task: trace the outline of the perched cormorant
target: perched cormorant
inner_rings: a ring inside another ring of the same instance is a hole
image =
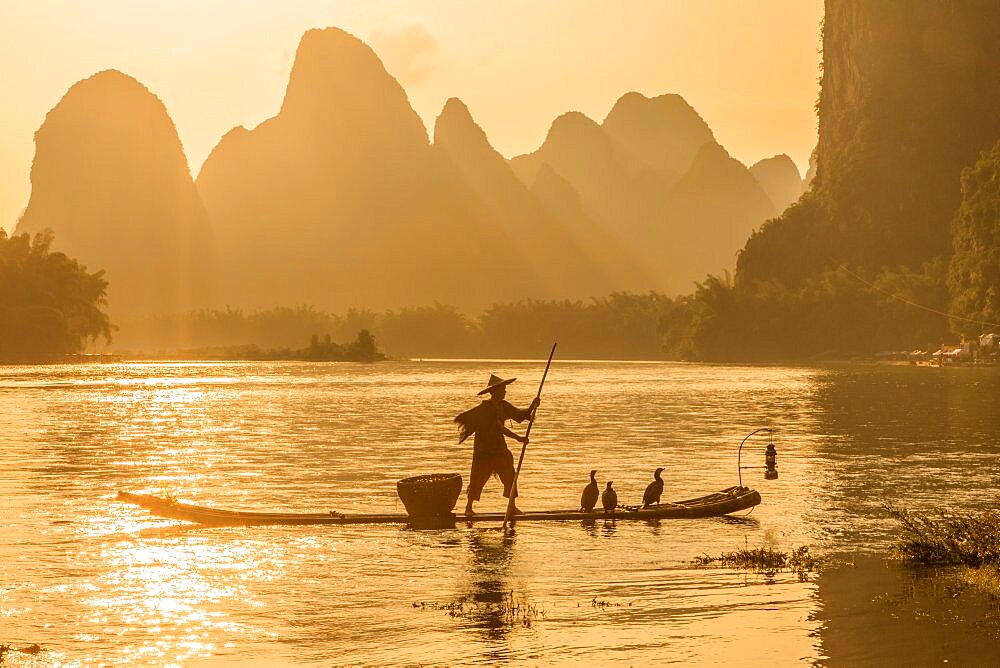
[[[606,514],[609,511],[614,512],[618,502],[618,497],[616,491],[612,489],[612,481],[608,481],[605,489],[601,496],[602,504]]]
[[[597,470],[591,470],[590,475],[590,483],[584,488],[581,499],[581,512],[591,512],[596,505],[599,497],[599,487],[595,477]]]
[[[661,472],[666,469],[661,468],[657,468],[654,473],[654,479],[647,487],[644,493],[643,500],[643,508],[646,508],[653,504],[659,504],[663,490],[664,484],[660,476]]]

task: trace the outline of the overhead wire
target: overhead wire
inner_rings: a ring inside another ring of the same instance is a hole
[[[858,280],[875,290],[889,297],[916,308],[952,319],[992,327],[1000,328],[1000,323],[996,323],[988,321],[964,317],[952,314],[935,309],[904,298],[881,288],[860,276],[847,267],[846,263],[841,263],[839,267]]]

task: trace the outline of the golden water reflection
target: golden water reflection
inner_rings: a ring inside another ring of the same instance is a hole
[[[735,447],[744,434],[762,425],[778,425],[779,480],[753,480],[765,502],[748,517],[672,522],[521,525],[508,543],[495,531],[459,527],[444,531],[414,531],[393,527],[190,529],[113,501],[118,489],[156,493],[223,507],[283,510],[401,510],[395,498],[395,480],[419,472],[467,470],[469,450],[455,445],[450,418],[475,398],[469,393],[496,364],[391,362],[384,365],[222,364],[0,368],[0,621],[11,642],[43,644],[42,664],[285,664],[490,663],[507,657],[534,661],[731,663],[769,665],[822,658],[817,585],[782,573],[769,580],[723,570],[690,568],[693,557],[749,546],[876,549],[884,545],[890,528],[878,509],[885,498],[975,508],[998,486],[997,378],[980,374],[914,375],[913,371],[855,368],[710,367],[662,364],[554,364],[523,474],[522,494],[531,508],[574,506],[591,467],[614,480],[623,501],[639,499],[654,467],[665,466],[666,498],[686,498],[735,484]],[[504,614],[504,596],[511,591],[515,603],[544,612],[526,625]],[[483,511],[503,509],[495,483],[482,498]],[[536,365],[510,363],[511,374],[530,379]],[[452,617],[447,606],[462,600],[477,604]],[[532,391],[514,385],[511,396],[517,403]]]

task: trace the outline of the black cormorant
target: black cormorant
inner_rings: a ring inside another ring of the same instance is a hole
[[[581,512],[592,512],[597,503],[599,496],[599,487],[595,477],[597,471],[593,469],[590,473],[590,483],[584,488],[581,499]]]
[[[657,468],[654,473],[654,479],[647,487],[644,493],[643,500],[643,508],[646,508],[653,504],[659,504],[663,490],[664,484],[660,476],[661,472],[666,469],[661,468]]]
[[[617,507],[618,498],[616,491],[612,489],[612,481],[608,481],[605,489],[601,496],[602,504],[606,514],[609,510],[613,513],[615,508]]]

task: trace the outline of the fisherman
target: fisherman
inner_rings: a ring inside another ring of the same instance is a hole
[[[480,395],[489,394],[489,399],[484,400],[480,405],[457,416],[454,420],[459,426],[459,443],[465,441],[470,435],[475,434],[471,470],[467,492],[468,496],[465,512],[467,516],[474,515],[473,503],[478,500],[485,485],[491,475],[497,474],[504,486],[504,498],[517,498],[513,457],[503,436],[507,436],[526,445],[529,438],[520,436],[506,427],[505,422],[512,419],[520,423],[531,417],[540,403],[540,399],[536,396],[527,409],[518,409],[505,400],[507,386],[517,378],[505,380],[491,374],[486,388],[476,394]],[[522,513],[515,505],[513,511],[516,515]]]

